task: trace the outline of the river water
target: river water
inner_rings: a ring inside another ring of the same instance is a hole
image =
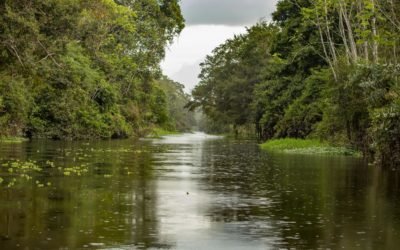
[[[0,249],[234,249],[399,249],[400,243],[400,179],[397,173],[366,165],[360,158],[274,154],[261,151],[255,142],[231,140],[199,133],[193,133],[155,139],[88,142],[33,141],[20,144],[0,144],[0,176],[3,181],[0,185]]]

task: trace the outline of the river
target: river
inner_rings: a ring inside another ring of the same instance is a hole
[[[221,249],[397,249],[400,244],[400,177],[396,172],[366,165],[361,158],[278,154],[261,151],[254,141],[232,140],[200,133],[193,133],[153,139],[88,142],[68,142],[39,140],[20,144],[0,143],[0,176],[3,182],[0,186],[0,249]]]

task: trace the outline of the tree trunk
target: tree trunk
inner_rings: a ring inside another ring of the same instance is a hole
[[[340,11],[343,16],[343,18],[347,27],[348,39],[350,47],[351,55],[353,62],[357,62],[358,60],[358,53],[356,43],[354,37],[353,28],[352,30],[351,20],[349,16],[350,15],[347,9],[346,3],[343,3],[343,0],[340,0],[339,3]]]
[[[332,58],[333,64],[336,65],[337,61],[336,49],[333,41],[332,38],[329,25],[328,15],[328,11],[327,4],[326,0],[324,0],[324,8],[325,16],[326,34],[330,46],[330,50]]]
[[[379,61],[379,54],[378,48],[379,50],[378,39],[378,34],[376,22],[377,22],[375,7],[375,0],[371,0],[371,2],[373,6],[373,17],[371,21],[371,25],[373,37],[373,53],[372,51],[374,63],[378,63]]]
[[[342,13],[339,13],[339,29],[340,33],[345,49],[345,54],[347,63],[350,64],[350,51],[346,34],[345,27],[344,29],[343,17]]]
[[[331,58],[328,53],[328,51],[326,47],[323,31],[321,25],[320,19],[318,13],[317,9],[316,11],[317,17],[317,25],[323,50],[325,57],[325,59],[328,63],[333,74],[335,80],[337,83],[338,78],[336,72],[334,63],[333,63]]]

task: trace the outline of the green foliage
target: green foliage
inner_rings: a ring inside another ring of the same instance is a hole
[[[348,66],[344,64],[337,70],[339,77],[337,81],[331,80],[329,86],[324,90],[325,100],[325,104],[323,121],[318,125],[317,134],[327,139],[331,138],[335,140],[340,140],[345,144],[350,144],[355,147],[364,150],[363,148],[367,139],[366,135],[366,131],[369,125],[368,108],[363,91],[360,85],[362,74],[357,73],[357,66]]]
[[[4,93],[0,97],[0,136],[18,136],[25,130],[28,117],[31,108],[32,98],[31,94],[25,87],[25,79],[17,76],[10,76],[5,73],[0,75],[0,93]]]
[[[164,48],[182,29],[184,25],[177,1],[123,1],[103,0],[99,1],[75,0],[53,0],[37,1],[26,5],[23,1],[6,1],[0,2],[0,82],[0,136],[19,136],[48,137],[60,139],[78,139],[124,137],[135,134],[148,127],[155,125],[164,126],[168,121],[167,98],[165,92],[156,86],[155,81],[159,76],[159,64],[164,55]]]
[[[399,156],[400,148],[400,102],[398,99],[396,102],[386,107],[374,110],[372,114],[372,125],[370,129],[372,135],[373,141],[372,147],[376,150],[377,157],[376,158],[379,163],[393,167],[398,167],[400,163],[400,154]]]
[[[170,130],[185,131],[190,131],[196,124],[194,116],[194,112],[190,111],[185,107],[190,100],[190,96],[184,92],[184,86],[181,84],[173,81],[164,76],[161,79],[157,81],[159,88],[163,90],[166,95],[166,103],[168,114],[167,113],[168,120],[165,127]]]
[[[299,97],[290,104],[286,110],[283,117],[276,126],[279,137],[287,137],[304,138],[311,134],[315,130],[315,126],[322,120],[323,113],[322,92],[326,88],[329,81],[330,73],[328,70],[323,70],[319,71],[316,71],[304,81],[304,89]]]
[[[189,106],[200,107],[208,117],[207,128],[220,132],[232,128],[237,131],[239,126],[255,125],[258,137],[263,140],[278,138],[318,138],[338,145],[347,146],[363,152],[365,156],[374,156],[378,163],[396,166],[400,165],[399,107],[400,91],[398,59],[400,55],[398,34],[400,23],[397,14],[400,9],[400,5],[394,1],[359,0],[355,1],[341,0],[302,0],[296,1],[282,0],[277,3],[277,10],[272,14],[274,23],[267,25],[262,23],[249,28],[247,33],[227,41],[215,49],[202,65],[201,82],[193,92],[193,100]]]
[[[371,148],[376,154],[376,159],[379,163],[393,167],[398,167],[400,164],[400,105],[400,88],[399,75],[400,77],[399,65],[367,65],[360,69],[364,76],[360,84],[363,89],[369,108],[370,125],[367,132],[371,141]]]
[[[253,97],[253,91],[256,85],[265,79],[265,68],[270,60],[269,50],[271,37],[277,31],[276,27],[264,23],[260,23],[255,26],[248,29],[248,33],[245,35],[237,36],[233,39],[227,41],[213,51],[213,55],[207,57],[204,63],[201,64],[202,70],[200,75],[201,81],[199,85],[193,90],[192,94],[194,99],[189,106],[193,109],[200,106],[205,114],[207,114],[215,124],[222,124],[238,126],[243,125],[252,121],[251,112],[243,112],[250,109]]]

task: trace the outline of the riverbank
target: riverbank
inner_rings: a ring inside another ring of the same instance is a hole
[[[343,155],[361,157],[361,152],[345,147],[333,146],[327,142],[322,141],[318,140],[306,139],[299,139],[288,138],[284,139],[278,139],[270,140],[260,145],[261,148],[265,150],[280,152],[298,154],[307,154],[330,155]]]
[[[174,131],[168,130],[161,128],[152,128],[150,132],[146,132],[145,134],[134,136],[129,136],[125,138],[135,138],[139,137],[154,138],[159,138],[163,136],[170,135],[175,135],[183,133],[180,131]],[[8,137],[0,137],[0,143],[8,143],[17,144],[29,141],[29,139],[24,137],[12,137],[6,136]],[[69,141],[83,141],[80,139],[64,139],[62,140]],[[95,140],[93,141],[101,140],[98,138],[93,138],[91,139],[86,139],[85,141],[90,140],[88,141]],[[41,137],[39,137],[35,139],[47,139],[52,140],[51,138]],[[123,138],[115,138],[118,139],[125,139]],[[104,140],[108,140],[108,138],[106,139],[102,139]]]

